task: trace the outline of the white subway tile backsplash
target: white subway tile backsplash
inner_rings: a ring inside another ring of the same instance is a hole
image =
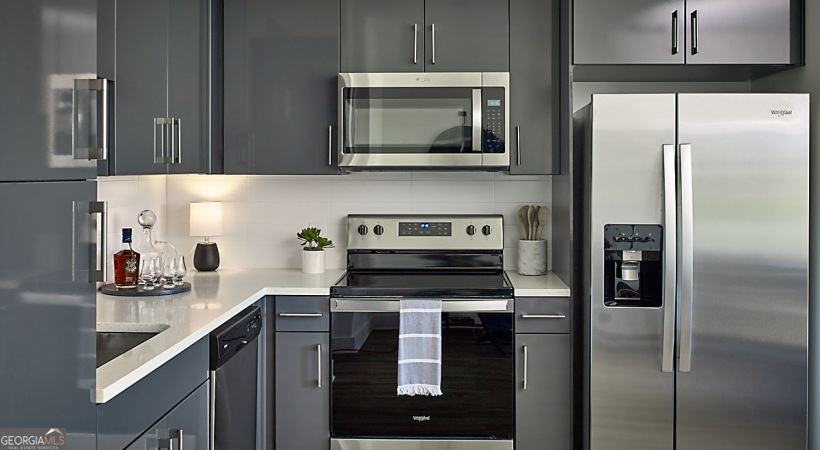
[[[516,245],[524,233],[516,214],[522,204],[551,205],[551,176],[511,176],[499,173],[473,172],[368,172],[334,176],[223,176],[181,175],[101,178],[100,195],[109,199],[109,241],[119,248],[119,228],[126,226],[137,228],[136,215],[143,209],[154,209],[158,216],[157,238],[169,241],[192,259],[193,246],[203,237],[189,236],[189,203],[196,201],[223,201],[223,235],[211,238],[220,245],[221,267],[273,268],[301,268],[301,246],[295,234],[303,228],[315,225],[322,229],[322,234],[333,241],[336,247],[326,252],[326,267],[343,269],[346,264],[347,214],[503,214],[505,222],[505,265],[515,270]],[[543,234],[549,239],[552,226],[547,226]]]

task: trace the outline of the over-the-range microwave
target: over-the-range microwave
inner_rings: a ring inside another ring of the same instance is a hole
[[[473,72],[466,73],[339,73],[339,165],[342,170],[503,170],[509,167],[509,72]]]

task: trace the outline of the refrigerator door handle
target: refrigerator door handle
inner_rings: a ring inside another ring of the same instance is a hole
[[[664,224],[665,228],[664,251],[663,320],[662,365],[662,372],[672,372],[674,368],[674,341],[676,294],[677,258],[677,188],[676,153],[674,145],[663,145],[664,202]]]
[[[680,341],[679,372],[690,372],[691,366],[693,302],[693,192],[691,144],[680,144],[681,206],[681,243],[680,298],[681,302],[680,329]]]

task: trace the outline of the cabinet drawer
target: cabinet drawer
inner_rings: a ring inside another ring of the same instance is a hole
[[[571,320],[570,299],[566,298],[515,298],[515,333],[569,333]]]
[[[329,297],[287,296],[279,296],[275,298],[275,331],[279,332],[284,331],[304,331],[329,332]]]

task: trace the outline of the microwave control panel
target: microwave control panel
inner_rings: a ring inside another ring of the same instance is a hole
[[[505,112],[506,107],[505,102],[505,89],[501,87],[486,87],[482,89],[482,115],[483,143],[482,148],[484,153],[505,153],[505,138],[506,133],[505,126],[506,121]]]

